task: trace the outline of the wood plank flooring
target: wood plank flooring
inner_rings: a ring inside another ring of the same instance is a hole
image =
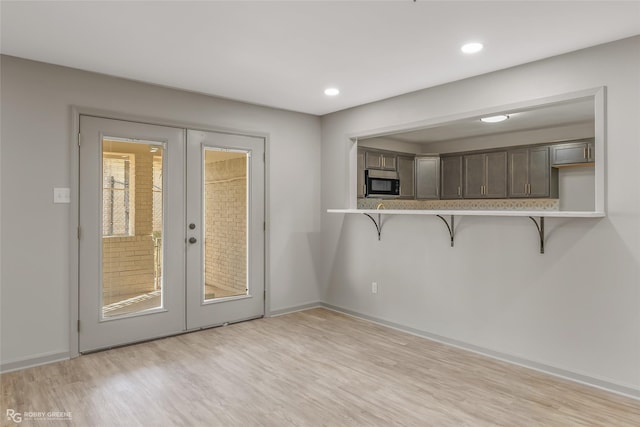
[[[0,377],[2,425],[16,425],[6,419],[6,408],[22,411],[70,411],[73,419],[67,422],[23,421],[23,425],[126,426],[537,426],[640,426],[640,402],[484,357],[381,326],[322,309],[314,309],[273,318],[262,319],[82,356],[76,359],[5,374]]]

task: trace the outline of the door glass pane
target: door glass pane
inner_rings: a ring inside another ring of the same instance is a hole
[[[248,153],[223,151],[205,148],[204,153],[204,249],[204,283],[203,290],[204,300],[210,300],[244,295],[248,294],[247,277],[247,203],[248,197],[247,175]]]
[[[123,139],[104,137],[102,144],[102,318],[133,314],[162,306],[162,282],[163,260],[162,238],[163,224],[163,144],[156,143],[129,142]]]

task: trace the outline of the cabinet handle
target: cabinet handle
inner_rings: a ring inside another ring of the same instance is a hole
[[[587,155],[588,148],[586,146],[583,150],[583,158],[586,159],[588,158]]]
[[[457,193],[458,196],[461,196],[461,186],[458,186]]]
[[[587,148],[587,159],[591,159],[592,155],[591,151],[591,147],[589,145]]]
[[[527,194],[530,195],[531,193],[531,185],[529,182],[527,185]]]
[[[524,185],[524,193],[527,194],[529,193],[527,193],[528,189],[528,185],[526,182]]]

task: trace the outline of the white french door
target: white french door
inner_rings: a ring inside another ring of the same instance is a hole
[[[187,219],[187,328],[191,329],[248,319],[263,316],[264,310],[264,139],[239,135],[187,130]]]
[[[80,115],[80,144],[79,351],[84,352],[171,335],[188,330],[258,317],[264,315],[264,138],[259,138],[198,131]]]

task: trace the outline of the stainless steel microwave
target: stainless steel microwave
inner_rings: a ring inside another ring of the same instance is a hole
[[[379,197],[398,197],[400,193],[400,184],[397,171],[384,171],[367,169],[365,172],[365,184],[366,182],[365,196],[374,198]]]

